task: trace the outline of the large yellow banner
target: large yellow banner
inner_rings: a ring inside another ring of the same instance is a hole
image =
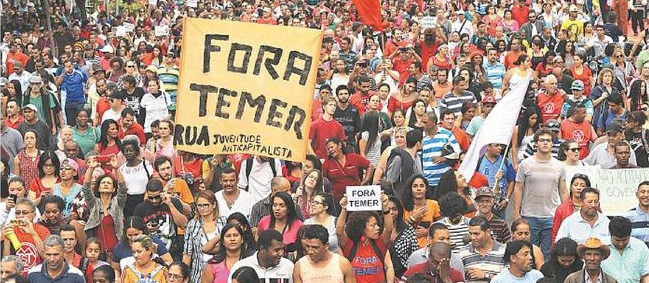
[[[185,18],[184,23],[180,75],[174,138],[177,149],[201,154],[230,153],[247,153],[301,162],[305,159],[311,121],[310,116],[321,46],[322,32],[318,30],[237,22]]]

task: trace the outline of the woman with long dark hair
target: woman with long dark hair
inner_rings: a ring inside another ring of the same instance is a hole
[[[372,112],[365,113],[361,129],[361,135],[359,141],[359,147],[361,156],[362,156],[369,160],[372,165],[376,166],[380,157],[381,151],[381,144],[382,144],[380,132],[379,130],[380,126],[380,121],[379,117],[378,112],[372,111]]]
[[[585,63],[585,59],[584,55],[580,54],[575,54],[573,57],[574,65],[569,69],[573,78],[576,80],[580,80],[584,83],[584,87],[583,91],[584,95],[588,97],[591,91],[591,87],[595,82],[594,77],[589,67]],[[613,72],[611,72],[611,80],[615,78]]]
[[[416,236],[419,247],[423,247],[427,244],[428,228],[437,220],[441,218],[440,208],[438,202],[434,200],[426,198],[426,194],[430,189],[427,180],[420,174],[416,174],[409,178],[406,182],[402,190],[401,198],[404,210],[403,217],[404,220],[414,227],[414,231]]]
[[[582,191],[587,188],[592,186],[588,176],[584,174],[578,173],[573,176],[570,182],[570,199],[558,206],[555,212],[553,226],[551,241],[554,243],[558,231],[562,223],[568,216],[572,215],[575,211],[579,211],[582,203],[580,196]]]
[[[642,127],[644,126],[647,120],[647,115],[641,111],[634,111],[627,114],[626,123],[625,138],[630,144],[635,153],[638,166],[644,168],[649,167],[649,130]]]
[[[555,47],[555,51],[559,56],[563,58],[564,62],[564,63],[563,67],[566,69],[570,69],[574,64],[574,57],[576,53],[574,41],[565,39],[559,41]]]
[[[253,234],[252,228],[246,217],[240,212],[235,212],[230,215],[227,219],[226,223],[230,224],[232,223],[237,224],[241,226],[243,230],[244,245],[247,251],[254,253],[257,249],[257,244],[255,238]]]
[[[424,125],[422,121],[426,115],[428,103],[421,99],[416,99],[413,103],[410,113],[407,124],[409,128],[419,130],[423,132]]]
[[[395,196],[389,196],[387,206],[384,210],[384,213],[388,213],[392,216],[394,228],[390,236],[390,243],[388,247],[392,256],[392,262],[394,269],[395,277],[400,278],[406,270],[408,266],[408,257],[419,248],[417,237],[415,234],[415,228],[409,223],[404,220],[404,208],[402,205],[400,200]]]
[[[475,215],[477,208],[477,204],[474,199],[476,195],[475,189],[469,186],[464,177],[460,172],[454,169],[450,169],[444,173],[441,177],[436,191],[435,192],[435,199],[439,200],[443,195],[449,192],[456,192],[463,198],[464,198],[467,204],[467,208],[465,212],[464,211],[464,216],[471,218]]]
[[[583,265],[583,262],[578,255],[577,250],[578,243],[567,237],[558,240],[552,248],[550,254],[550,258],[540,269],[544,276],[548,278],[552,278],[556,283],[563,283],[567,276],[582,269]]]
[[[504,96],[511,90],[516,88],[520,84],[527,82],[527,78],[536,78],[534,72],[532,68],[532,62],[530,57],[525,54],[521,54],[513,63],[514,67],[509,69],[505,75],[502,85],[502,96]]]
[[[644,80],[640,79],[635,79],[631,84],[629,90],[629,96],[628,98],[630,102],[630,107],[629,111],[646,111],[646,107],[648,106],[649,102],[649,98],[647,95],[647,84]]]
[[[196,281],[199,277],[201,283],[215,283],[226,282],[230,273],[232,267],[237,261],[250,255],[245,246],[243,236],[244,233],[240,225],[231,223],[225,225],[221,231],[219,243],[219,251],[207,264],[202,271],[202,275],[197,277],[193,276],[191,278]]]
[[[50,193],[55,184],[60,181],[59,175],[60,167],[60,162],[58,156],[52,151],[44,151],[40,156],[38,163],[38,177],[33,179],[29,188],[30,191],[34,192],[35,195],[34,204],[39,206],[43,192],[44,193]]]
[[[19,81],[14,79],[14,80],[9,81],[5,87],[2,91],[2,112],[5,118],[6,116],[6,107],[7,101],[13,100],[16,101],[19,106],[22,106],[22,86]]]
[[[115,120],[111,119],[107,119],[102,123],[101,127],[101,131],[100,135],[99,142],[95,145],[94,150],[100,154],[98,155],[109,155],[113,154],[115,155],[119,154],[122,150],[122,146],[121,141],[118,136],[119,124]]]
[[[222,229],[226,224],[226,218],[219,215],[218,203],[214,193],[208,190],[204,190],[199,192],[196,197],[196,204],[197,212],[192,220],[189,221],[185,235],[185,241],[182,261],[191,268],[191,278],[199,280],[204,272],[205,265],[211,256],[202,252],[202,247],[206,245],[214,239],[219,238],[219,233],[222,233]],[[223,239],[223,235],[221,235],[221,242]]]
[[[512,166],[517,170],[519,162],[523,160],[523,156],[528,145],[533,141],[534,133],[541,127],[540,110],[536,107],[529,107],[526,108],[518,125],[514,129],[512,136],[511,145]]]
[[[418,94],[417,91],[417,78],[410,76],[412,77],[407,78],[401,89],[397,92],[393,93],[388,100],[388,113],[391,114],[397,109],[401,109],[407,111],[412,105]]]
[[[304,224],[299,220],[293,200],[289,194],[285,192],[278,192],[272,196],[271,200],[272,204],[272,214],[263,217],[259,222],[258,227],[260,232],[263,231],[273,229],[281,233],[283,237],[283,241],[287,246],[287,251],[292,252],[296,250],[295,246],[295,242],[297,239],[297,230]]]
[[[301,212],[305,219],[308,219],[310,215],[310,211],[315,204],[314,201],[315,195],[324,192],[323,177],[321,171],[316,169],[314,169],[307,172],[303,177],[301,183],[298,187],[295,194],[294,199],[298,206]]]

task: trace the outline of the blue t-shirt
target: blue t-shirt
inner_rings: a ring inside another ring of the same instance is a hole
[[[67,216],[70,214],[72,203],[77,195],[81,192],[82,186],[79,184],[75,182],[72,188],[65,197],[61,191],[61,183],[59,183],[55,184],[52,188],[52,193],[53,195],[61,197],[65,202],[65,208],[62,212],[63,216]]]
[[[133,256],[131,249],[124,244],[121,240],[115,247],[113,251],[113,262],[117,262],[119,263],[122,259]],[[164,255],[168,253],[168,251],[163,242],[158,238],[154,236],[150,236],[153,242],[157,245],[157,249],[156,253],[160,256]]]
[[[532,270],[526,273],[524,277],[521,278],[515,277],[511,274],[509,268],[504,270],[495,276],[491,281],[491,283],[535,283],[539,279],[545,277],[540,271],[536,270]]]
[[[496,175],[502,161],[502,156],[501,154],[493,164],[486,156],[482,157],[477,171],[481,173],[486,176],[489,182],[489,186],[493,187],[495,180]],[[511,162],[508,160],[506,160],[502,167],[503,173],[503,177],[500,181],[500,199],[504,199],[506,196],[507,187],[508,183],[514,181],[516,176],[516,173],[513,168]]]

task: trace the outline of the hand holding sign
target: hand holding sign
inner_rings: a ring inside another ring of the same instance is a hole
[[[382,205],[383,201],[380,186],[347,186],[346,189],[346,195],[350,199],[344,198],[346,205],[347,211],[378,211],[382,209]],[[341,206],[342,204],[342,198],[341,200]]]

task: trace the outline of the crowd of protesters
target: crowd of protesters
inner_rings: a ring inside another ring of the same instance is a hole
[[[649,180],[635,179],[637,202],[629,212],[613,217],[602,213],[596,181],[585,174],[566,175],[566,167],[589,165],[611,170],[649,167],[649,46],[645,23],[647,2],[643,0],[545,0],[381,1],[381,28],[364,25],[352,0],[317,0],[101,1],[18,0],[2,1],[0,57],[1,118],[0,219],[2,250],[1,278],[3,282],[145,283],[304,282],[499,282],[594,282],[649,283]],[[317,75],[306,160],[301,163],[245,154],[200,155],[175,149],[173,138],[184,18],[203,18],[318,29],[324,33]],[[506,95],[526,95],[509,144],[487,144],[472,176],[464,176],[457,169],[490,113]],[[346,186],[381,185],[381,211],[347,211]],[[519,84],[528,84],[526,94],[511,94]],[[155,27],[169,27],[159,34]]]

